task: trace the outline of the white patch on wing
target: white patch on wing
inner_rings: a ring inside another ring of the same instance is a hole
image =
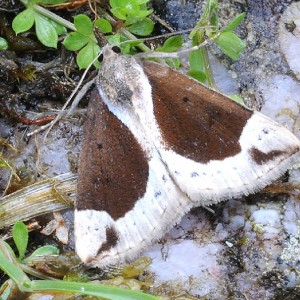
[[[76,252],[83,262],[86,262],[93,258],[97,255],[99,248],[99,244],[101,245],[106,242],[106,227],[114,226],[114,220],[110,216],[110,215],[103,211],[89,210],[83,210],[79,211],[75,210],[74,217],[74,229],[76,248]]]
[[[103,211],[99,212],[93,210],[75,211],[75,228],[76,250],[78,255],[85,264],[95,267],[102,267],[111,264],[123,263],[136,257],[144,249],[158,239],[180,221],[184,214],[192,208],[193,204],[187,196],[176,186],[166,170],[158,155],[154,155],[149,163],[150,170],[149,178],[145,195],[137,201],[133,209],[128,212],[121,218],[115,221],[110,217],[108,213]],[[119,238],[115,247],[114,246],[105,251],[98,253],[98,250],[107,242],[106,235],[106,228],[114,228]]]

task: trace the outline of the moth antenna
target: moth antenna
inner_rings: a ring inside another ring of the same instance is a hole
[[[220,33],[217,34],[213,36],[213,37],[206,40],[200,44],[186,49],[175,52],[145,52],[136,54],[135,57],[140,58],[150,58],[148,57],[155,58],[162,58],[166,57],[171,58],[177,58],[186,53],[197,50],[200,48],[205,46],[209,44],[213,41],[218,37],[219,37]]]
[[[120,45],[132,42],[133,41],[139,41],[142,43],[145,41],[150,41],[161,38],[167,38],[172,36],[179,35],[190,32],[194,30],[207,28],[211,28],[214,26],[198,26],[200,27],[195,27],[191,29],[182,30],[174,32],[166,33],[167,34],[157,35],[152,37],[146,38],[137,39],[129,40],[124,41],[119,44]]]
[[[99,57],[101,54],[100,52],[92,61],[84,72],[80,80],[77,84],[73,91],[57,115],[56,118],[49,123],[40,127],[37,129],[27,134],[28,137],[38,133],[47,129],[47,130],[44,137],[44,141],[46,140],[47,136],[54,125],[66,115],[67,114],[68,115],[71,113],[65,111],[66,108],[69,104],[74,96],[77,92],[91,67]],[[84,85],[78,93],[73,102],[70,109],[72,113],[78,104],[87,91],[90,86],[94,83],[94,79]]]
[[[179,35],[190,32],[194,30],[207,28],[211,28],[214,26],[198,26],[200,27],[195,27],[191,29],[182,30],[174,32],[172,32],[164,34],[151,37],[142,39],[144,41],[149,41],[161,38],[167,38],[175,35]]]
[[[71,115],[73,113],[80,101],[84,96],[87,92],[90,87],[94,84],[95,78],[91,80],[84,85],[77,94],[72,103],[70,108],[69,109],[66,113],[67,116]]]

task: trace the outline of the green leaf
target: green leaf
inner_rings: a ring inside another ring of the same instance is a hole
[[[219,9],[217,0],[208,0],[205,5],[203,9],[203,12],[200,19],[197,23],[194,30],[190,33],[189,37],[194,40],[197,44],[202,42],[204,41],[204,37],[205,35],[209,37],[216,33],[218,26],[218,13]],[[197,29],[197,27],[202,27],[205,26],[205,28],[201,29]]]
[[[170,68],[174,69],[178,69],[180,66],[180,60],[177,58],[166,58],[164,59]]]
[[[183,37],[181,36],[175,36],[168,38],[161,47],[159,47],[154,51],[159,52],[174,52],[178,50],[182,45],[183,41]],[[177,58],[167,58],[165,59],[164,59],[169,66],[170,67],[174,69],[178,69],[180,65],[180,60]]]
[[[55,29],[59,37],[59,35],[62,35],[67,33],[66,27],[65,27],[62,25],[52,20],[50,20],[50,21],[52,25]]]
[[[105,19],[102,18],[98,19],[97,19],[94,24],[100,29],[102,33],[108,33],[112,32],[112,28],[111,24]]]
[[[121,20],[126,20],[127,17],[126,12],[125,13],[122,9],[118,8],[112,8],[111,11],[112,14],[116,17]]]
[[[121,35],[117,33],[117,34],[106,36],[107,39],[110,45],[119,45],[121,41]]]
[[[73,32],[68,35],[67,36],[64,41],[63,44],[67,49],[71,51],[75,51],[79,50],[86,45],[89,41],[89,37],[83,35],[77,32]]]
[[[125,25],[128,26],[141,21],[147,17],[153,10],[150,11],[146,10],[142,10],[144,11],[139,11],[127,13],[126,22],[125,20]]]
[[[17,259],[21,260],[24,258],[28,243],[28,230],[26,226],[23,222],[16,222],[13,228],[12,232],[14,241],[17,247],[19,254],[19,258]]]
[[[1,37],[0,38],[0,50],[4,50],[8,48],[8,44],[6,40],[7,39],[5,39]]]
[[[12,23],[12,27],[16,34],[27,31],[28,30],[33,26],[35,18],[35,14],[33,9],[31,8],[27,8],[15,17]]]
[[[129,45],[130,47],[134,47],[139,45],[143,43],[144,41],[140,39],[138,40],[127,40],[123,41],[122,39],[122,45],[121,43],[120,47],[124,45]]]
[[[57,255],[59,254],[59,250],[58,248],[51,245],[45,245],[35,250],[30,256],[23,260],[24,263],[31,261],[36,257],[38,256],[42,256]]]
[[[35,23],[36,33],[39,40],[42,44],[48,47],[57,48],[58,37],[57,33],[55,29],[52,25],[49,19],[37,13],[35,15]]]
[[[202,49],[198,49],[194,51],[191,51],[189,54],[189,63],[191,70],[195,71],[199,71],[203,72],[205,68],[205,64],[204,57]]]
[[[121,53],[124,54],[130,54],[131,47],[130,44],[120,44],[119,47],[121,49]]]
[[[206,6],[204,10],[206,10],[204,14],[206,14],[207,21],[208,19],[210,24],[210,25],[215,26],[219,25],[218,24],[218,19],[219,5],[217,0],[208,0]]]
[[[110,4],[112,8],[111,11],[116,17],[122,20],[126,20],[126,25],[129,25],[134,23],[143,19],[147,16],[152,13],[153,9],[147,10],[145,3],[149,2],[147,1],[142,1],[126,0],[122,1],[118,0],[110,0]]]
[[[167,39],[162,46],[157,48],[156,51],[161,52],[174,52],[178,50],[178,49],[182,47],[183,41],[183,36],[174,36]]]
[[[246,13],[244,12],[240,14],[233,19],[226,27],[222,29],[223,32],[228,31],[232,31],[238,27],[243,21],[246,15]]]
[[[125,3],[129,1],[117,0],[110,0],[109,2],[111,7],[113,8],[120,7]]]
[[[90,18],[87,16],[83,14],[80,14],[74,17],[74,24],[78,32],[84,35],[88,36],[92,34],[93,34],[93,24]]]
[[[100,47],[96,44],[92,42],[89,42],[85,47],[81,49],[77,56],[76,60],[78,65],[80,69],[84,69],[88,67],[90,63],[94,60],[100,52]],[[95,67],[99,67],[100,63],[97,61],[94,63]]]
[[[245,105],[244,99],[238,95],[234,94],[228,94],[227,96],[236,102],[240,104]]]
[[[207,77],[206,76],[204,72],[195,70],[191,70],[187,72],[187,76],[188,75],[193,78],[199,81],[200,82],[204,83],[205,82]]]
[[[31,257],[38,256],[57,255],[59,254],[59,249],[57,247],[50,245],[46,245],[37,249],[30,255]]]
[[[136,54],[136,51],[135,46],[137,46],[143,43],[143,41],[141,40],[126,40],[125,38],[124,42],[122,38],[122,42],[119,45],[120,48],[122,53],[125,54],[132,54],[130,55]],[[111,44],[110,41],[109,43]]]
[[[3,241],[4,244],[7,249],[14,258],[16,258],[16,256],[13,250],[9,244],[7,242]]]
[[[127,27],[127,30],[136,35],[142,36],[146,36],[150,34],[153,30],[154,26],[154,23],[148,18],[146,18],[133,24]]]
[[[216,44],[217,44],[224,53],[234,60],[238,60],[240,54],[244,49],[246,45],[245,44],[237,35],[232,32],[222,32],[219,37],[215,39]]]

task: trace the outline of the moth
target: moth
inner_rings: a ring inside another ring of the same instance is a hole
[[[240,105],[223,95],[178,72],[158,63],[148,61],[142,62],[131,56],[120,55],[117,47],[104,46],[102,56],[103,60],[89,104],[82,148],[79,159],[78,182],[78,196],[75,205],[75,240],[77,253],[86,266],[103,268],[108,265],[121,264],[137,257],[141,251],[160,238],[177,223],[192,208],[198,206],[207,206],[231,198],[235,198],[255,192],[272,182],[300,159],[300,142],[289,130],[260,113]]]

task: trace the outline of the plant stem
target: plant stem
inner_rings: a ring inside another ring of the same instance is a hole
[[[48,10],[40,6],[35,4],[34,6],[33,4],[33,9],[37,12],[44,16],[45,16],[67,28],[73,31],[76,31],[74,24],[64,19]]]

